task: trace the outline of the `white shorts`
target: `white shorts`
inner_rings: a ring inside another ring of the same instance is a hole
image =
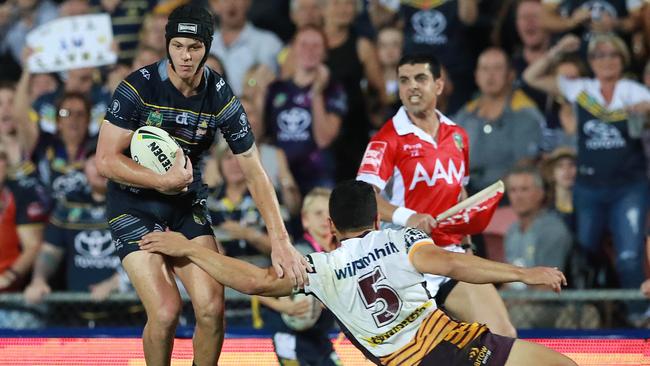
[[[424,274],[427,289],[432,297],[435,297],[440,287],[451,279],[449,277],[439,276],[441,275]],[[460,244],[452,244],[441,248],[448,251],[460,253],[465,253],[465,249],[462,248]],[[444,304],[438,304],[439,307]]]

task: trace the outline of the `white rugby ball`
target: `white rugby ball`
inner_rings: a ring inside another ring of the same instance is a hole
[[[298,293],[291,296],[291,300],[294,302],[299,302],[305,300],[309,301],[309,310],[300,316],[293,316],[283,313],[281,315],[282,319],[287,326],[292,329],[298,331],[302,331],[313,327],[320,317],[322,309],[319,301],[314,296],[306,295],[302,293]]]
[[[165,130],[157,127],[148,126],[144,126],[137,129],[133,134],[130,145],[131,158],[139,164],[160,174],[163,174],[173,166],[176,157],[176,153],[180,146]]]

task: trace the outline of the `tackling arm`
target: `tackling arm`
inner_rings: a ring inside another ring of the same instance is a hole
[[[531,285],[550,285],[554,291],[559,292],[562,285],[566,285],[566,279],[562,273],[555,268],[543,267],[524,268],[488,260],[475,256],[471,256],[447,251],[434,245],[432,241],[426,240],[415,244],[410,250],[409,258],[414,267],[420,272],[445,276],[466,282],[479,284],[488,283],[522,282]]]
[[[291,294],[294,287],[292,280],[287,277],[279,278],[271,267],[264,269],[240,260],[222,255],[211,249],[202,247],[192,242],[179,233],[173,232],[153,232],[144,236],[140,243],[140,249],[176,257],[186,257],[205,271],[223,285],[244,293],[252,295],[273,296],[286,296]]]

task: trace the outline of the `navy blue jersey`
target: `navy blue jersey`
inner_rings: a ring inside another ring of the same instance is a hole
[[[135,130],[140,127],[150,125],[164,129],[179,143],[186,156],[191,159],[194,169],[194,181],[189,188],[189,192],[198,192],[202,182],[200,167],[201,160],[217,137],[218,128],[235,154],[244,152],[252,147],[254,140],[247,117],[239,101],[223,78],[205,66],[199,94],[187,98],[171,83],[167,71],[168,60],[162,60],[156,63],[140,69],[132,73],[117,87],[105,118],[109,122],[124,129]],[[128,188],[132,192],[137,193],[141,190]],[[129,152],[125,151],[126,156],[130,156]]]
[[[66,289],[70,291],[90,291],[89,286],[105,280],[114,274],[120,262],[115,246],[111,244],[111,235],[107,222],[105,202],[95,202],[88,193],[75,192],[59,202],[53,210],[50,222],[45,231],[45,241],[64,250],[66,261]]]

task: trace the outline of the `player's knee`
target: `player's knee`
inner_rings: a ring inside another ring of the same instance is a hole
[[[223,325],[224,311],[224,305],[223,301],[217,299],[213,299],[213,300],[202,303],[195,307],[195,315],[197,323],[205,324],[210,325],[214,325],[218,327]]]
[[[181,312],[181,308],[180,304],[165,304],[165,305],[158,307],[152,314],[148,314],[148,321],[153,323],[160,329],[175,329]]]

